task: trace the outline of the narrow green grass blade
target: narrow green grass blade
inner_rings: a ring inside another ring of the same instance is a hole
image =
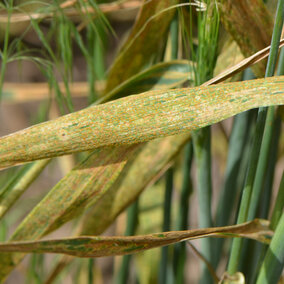
[[[281,121],[279,117],[275,121],[273,126],[274,128],[274,133],[273,135],[269,153],[269,159],[267,167],[265,174],[264,184],[262,186],[261,201],[259,205],[258,212],[259,217],[267,219],[270,209],[272,194],[273,184],[273,180],[275,172],[275,168],[277,160],[278,148],[279,140],[281,132]],[[266,253],[267,247],[261,244],[250,241],[245,241],[244,245],[242,258],[241,263],[242,264],[241,271],[243,271],[250,283],[255,283],[260,268]]]
[[[16,176],[16,181],[8,185],[0,195],[0,221],[2,218],[29,186],[39,175],[44,169],[51,160],[47,159],[45,160],[37,161],[30,165],[25,165],[23,169]]]
[[[26,283],[42,284],[41,278],[44,277],[45,273],[44,268],[44,255],[38,254],[33,254],[31,257],[27,273],[26,278]]]
[[[129,208],[127,211],[127,225],[125,234],[126,236],[130,236],[135,234],[135,230],[137,226],[138,218],[138,200],[136,200]],[[123,257],[121,266],[117,276],[117,281],[114,282],[118,284],[123,284],[128,283],[129,268],[130,264],[131,256],[127,255]]]
[[[212,124],[249,109],[262,106],[284,104],[284,94],[283,89],[284,81],[282,76],[278,77],[242,82],[230,83],[213,86],[184,89],[153,91],[138,95],[120,99],[106,104],[90,107],[81,111],[73,113],[45,123],[39,124],[0,139],[0,168],[6,167],[29,161],[78,152],[107,146],[132,144],[185,132]]]
[[[179,34],[179,23],[178,12],[175,12],[175,14],[171,23],[170,28],[171,49],[171,59],[173,60],[178,59],[178,54],[179,44],[178,45],[179,38],[178,40]]]
[[[256,283],[259,284],[277,284],[280,278],[284,265],[284,244],[283,240],[284,230],[284,214],[282,210],[282,215],[276,228],[275,234],[272,239],[267,252],[259,274]]]
[[[277,135],[274,135],[270,151],[270,158],[267,171],[266,176],[265,182],[263,186],[262,201],[260,204],[259,212],[259,216],[267,219],[270,210],[272,194],[273,182],[277,158],[280,134],[281,130],[281,121],[279,117],[277,117],[275,123],[276,130],[275,133]],[[252,266],[249,270],[248,279],[251,279],[250,283],[255,283],[258,274],[266,253],[267,251],[267,246],[257,243],[254,248],[253,253],[253,258],[250,262]],[[270,226],[274,231],[276,228],[276,226],[281,216],[283,210],[280,209],[279,219],[275,222],[271,222]],[[280,186],[277,198],[280,198],[280,205],[281,203],[281,196],[279,193],[284,190],[284,181],[280,181],[283,182]],[[284,208],[284,202],[282,199],[282,209]],[[279,202],[276,198],[276,204]],[[278,204],[277,206],[281,208]]]
[[[95,89],[95,80],[103,80],[105,76],[105,68],[104,64],[105,52],[105,35],[104,31],[101,27],[99,21],[95,21],[94,24],[98,30],[97,32],[94,30],[93,25],[88,25],[87,28],[88,55],[86,59],[87,63],[89,88],[90,90],[88,100],[90,104],[96,102],[97,96]]]
[[[88,269],[88,284],[93,284],[94,280],[94,260],[92,257],[90,260],[89,258]]]
[[[271,202],[273,195],[273,188],[274,178],[276,170],[276,166],[279,152],[279,146],[281,130],[281,121],[280,117],[276,117],[274,123],[274,132],[269,153],[269,159],[263,185],[263,189],[261,195],[261,201],[259,204],[259,211],[258,216],[262,217],[260,218],[268,219],[271,203]]]
[[[60,71],[66,92],[66,104],[70,112],[74,112],[74,107],[70,91],[69,84],[72,80],[72,67],[73,63],[72,44],[72,33],[71,35],[73,23],[65,17],[63,11],[59,5],[58,1],[54,1],[54,2],[59,14],[55,21],[57,23],[55,26],[55,34],[57,41],[57,46],[59,51],[60,57],[60,62],[63,67],[61,71],[59,64],[59,60],[55,62],[57,67]]]
[[[248,215],[248,220],[251,220],[255,217],[258,204],[262,187],[269,158],[269,151],[271,144],[272,139],[275,135],[275,107],[272,106],[267,109],[260,109],[260,112],[264,112],[266,116],[263,135],[258,163],[254,181],[253,186],[250,204]],[[266,72],[266,77],[273,76],[277,60],[278,54],[278,50],[279,42],[283,25],[284,15],[284,0],[279,0],[277,10],[274,29],[273,34],[271,45],[273,47],[270,52],[268,62],[272,64],[268,64]]]
[[[106,43],[106,33],[104,33],[104,29],[100,26],[99,25],[98,30],[99,28],[98,35],[93,38],[94,43],[93,52],[93,64],[95,64],[95,78],[98,80],[104,80],[105,78],[106,72],[106,68],[104,60],[107,46]]]
[[[8,18],[7,16],[7,23],[5,27],[5,31],[3,47],[0,52],[1,63],[0,82],[0,100],[1,102],[3,86],[6,69],[8,58],[9,41],[10,29],[10,20],[13,10],[13,1],[10,0],[5,3],[8,6],[4,7],[7,9]]]
[[[246,221],[253,216],[254,216],[257,204],[257,200],[259,195],[258,191],[261,183],[258,188],[254,187],[254,183],[258,183],[261,178],[260,174],[264,175],[264,170],[265,170],[268,151],[272,133],[271,132],[271,125],[273,121],[274,113],[273,107],[269,109],[269,113],[266,120],[267,108],[260,108],[258,114],[255,134],[252,146],[252,150],[250,156],[250,161],[245,184],[243,192],[238,217],[238,223]],[[283,22],[284,0],[279,0],[278,5],[275,24],[272,37],[270,53],[265,75],[266,77],[273,76],[275,68],[279,43]],[[228,267],[229,273],[233,274],[238,271],[238,265],[242,244],[242,240],[233,240],[231,253]]]
[[[112,29],[109,23],[105,17],[97,4],[93,1],[88,0],[88,2],[80,0],[79,2],[81,7],[80,7],[79,11],[83,20],[87,23],[87,50],[84,46],[84,54],[86,58],[87,66],[87,73],[90,93],[89,91],[88,101],[90,105],[92,103],[97,99],[97,95],[95,91],[94,84],[95,81],[104,79],[105,75],[105,65],[104,61],[105,59],[106,39],[107,27],[112,31]],[[90,5],[99,17],[95,17],[88,12],[86,14],[82,11],[88,11],[88,6]],[[82,45],[80,42],[79,44],[81,47]],[[75,33],[78,34],[78,32]]]
[[[199,208],[199,227],[204,228],[213,226],[212,214],[211,209],[212,190],[211,169],[211,131],[209,127],[206,127],[194,133],[193,137],[193,141],[194,155],[196,163],[197,171],[197,189]],[[205,258],[211,263],[214,258],[213,241],[210,239],[202,239],[201,242],[201,251]],[[207,270],[207,266],[203,265],[203,272],[201,278],[200,283],[211,283],[212,281],[210,274]]]
[[[79,257],[94,257],[109,256],[131,254],[153,248],[167,245],[183,241],[209,237],[243,237],[255,239],[263,242],[267,242],[272,233],[269,229],[268,222],[264,220],[257,219],[253,221],[238,225],[222,227],[189,230],[187,231],[177,231],[165,232],[141,236],[117,237],[105,237],[101,236],[69,238],[65,239],[28,242],[22,242],[0,243],[0,251],[5,252],[22,252],[53,253],[62,253]]]
[[[53,72],[53,68],[50,66],[49,65],[45,71],[46,72],[43,72],[47,79],[49,87],[50,90],[54,90],[55,92],[55,98],[61,115],[63,115],[66,113],[64,108],[65,100],[64,102],[64,97],[60,89],[59,85],[57,81],[54,77]]]
[[[62,114],[65,113],[64,108],[64,104],[68,105],[66,98],[62,93],[58,85],[58,83],[54,76],[53,72],[53,68],[49,67],[46,71],[45,74],[47,77],[50,85],[54,88],[56,96],[57,101]],[[41,29],[38,22],[36,20],[32,19],[31,20],[31,24],[36,33],[40,40],[44,48],[47,53],[49,58],[54,62],[54,64],[58,66],[59,64],[55,54],[52,49],[47,39]],[[73,109],[69,109],[70,111]]]
[[[189,202],[189,198],[192,191],[192,186],[191,182],[190,175],[193,153],[192,143],[191,142],[186,145],[185,150],[185,155],[183,169],[183,179],[180,199],[179,206],[179,210],[177,223],[176,230],[186,230],[188,227],[188,220]],[[180,243],[175,245],[174,250],[173,262],[174,266],[175,279],[175,283],[184,283],[184,273],[186,258],[186,248],[185,243]]]
[[[99,16],[98,19],[100,23],[100,26],[105,30],[107,30],[108,29],[111,33],[115,35],[115,33],[111,25],[106,17],[100,8],[100,6],[95,2],[97,1],[92,0],[88,0],[88,4],[94,9]],[[90,15],[90,19],[92,16],[93,15]],[[84,1],[80,1],[83,3],[84,3]]]
[[[281,119],[279,113],[277,111],[276,116],[274,122],[274,131],[269,152],[269,159],[263,185],[262,196],[261,198],[262,200],[259,205],[260,206],[259,211],[259,216],[266,219],[268,218],[271,204],[271,200],[273,195],[273,185],[275,173],[276,166],[279,153],[279,147],[281,132]]]
[[[1,242],[2,242],[6,241],[8,233],[8,226],[6,221],[5,220],[5,219],[1,221],[0,226],[0,238]]]
[[[62,71],[63,75],[62,74],[64,86],[66,91],[66,98],[67,106],[70,112],[74,112],[74,107],[69,86],[69,83],[72,82],[72,72],[69,70],[72,70],[73,61],[72,50],[72,38],[71,34],[72,28],[72,23],[63,18],[63,19],[60,20],[59,25],[59,31],[58,29],[59,34],[58,36],[59,40],[58,45],[61,52],[61,60],[64,67]]]
[[[275,230],[280,219],[284,208],[284,174],[283,172],[280,185],[277,196],[275,205],[273,211],[271,219],[271,227],[274,231]]]
[[[277,75],[283,75],[284,73],[284,62],[283,64],[284,60],[284,49],[281,49],[279,58],[279,62],[277,70]]]
[[[227,165],[225,176],[225,180],[220,197],[217,208],[216,223],[217,226],[222,226],[227,225],[230,219],[231,215],[231,207],[233,206],[237,192],[237,187],[236,178],[238,174],[240,168],[242,155],[248,132],[248,112],[245,112],[236,116],[234,122],[232,132],[230,138],[229,150],[228,154]]]
[[[163,231],[170,231],[171,229],[171,225],[172,193],[173,189],[174,171],[173,167],[172,167],[166,172],[165,179],[165,193],[164,197],[163,214]],[[161,251],[161,260],[159,270],[159,280],[158,280],[160,284],[167,283],[169,272],[168,274],[169,258],[168,247],[163,247]]]
[[[119,55],[116,58],[114,63],[109,71],[108,79],[105,93],[107,93],[124,81],[139,71],[149,63],[153,54],[157,52],[157,48],[167,34],[168,28],[176,10],[172,9],[161,14],[161,11],[179,2],[175,0],[157,0],[155,1],[144,1],[135,24],[125,44],[121,47]]]

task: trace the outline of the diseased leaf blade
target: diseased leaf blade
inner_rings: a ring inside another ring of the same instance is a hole
[[[100,105],[91,107],[59,118],[55,120],[36,125],[0,139],[0,168],[8,167],[25,162],[82,151],[91,150],[101,147],[139,143],[155,139],[182,133],[213,124],[246,110],[263,106],[284,104],[284,76],[270,78],[223,84],[206,87],[187,88],[183,89],[150,91],[142,94],[131,96]]]
[[[173,231],[141,236],[117,237],[104,237],[100,236],[88,237],[80,237],[57,240],[52,240],[28,242],[0,243],[0,251],[5,252],[23,252],[46,253],[61,253],[79,257],[98,257],[120,255],[131,254],[158,247],[184,241],[207,237],[243,237],[250,238],[264,242],[269,242],[268,237],[272,235],[272,233],[269,229],[269,222],[264,220],[256,220],[243,224],[224,227],[200,229],[185,231]]]
[[[127,206],[132,203],[146,187],[157,179],[158,179],[162,172],[166,170],[171,160],[178,154],[182,147],[190,138],[190,134],[182,134],[184,135],[172,136],[161,139],[157,139],[149,142],[141,149],[137,152],[133,161],[129,159],[129,165],[125,166],[120,178],[100,199],[96,199],[87,213],[85,214],[80,222],[80,228],[77,230],[80,235],[98,235],[102,233],[112,224],[115,219]],[[60,272],[73,258],[65,256],[59,262],[51,273],[48,282],[59,274]],[[108,208],[108,214],[105,213],[106,208]],[[64,191],[67,189],[63,188],[60,190]],[[25,232],[28,236],[28,231]]]
[[[108,191],[119,176],[129,160],[134,156],[136,152],[143,144],[138,145],[134,145],[109,149],[109,148],[98,149],[92,153],[81,163],[66,175],[45,197],[30,213],[18,227],[10,239],[11,241],[24,240],[35,240],[40,238],[59,227],[68,221],[78,216],[94,202],[98,200]],[[16,265],[21,261],[24,256],[22,253],[0,253],[0,281],[7,276]]]
[[[149,142],[138,152],[130,167],[123,174],[121,181],[113,186],[113,188],[92,206],[88,213],[83,218],[82,223],[82,227],[80,231],[80,235],[95,235],[103,233],[119,214],[130,205],[148,185],[156,180],[167,167],[171,160],[175,157],[182,147],[190,138],[190,134],[184,134],[182,135],[172,136],[162,139],[157,139]],[[105,208],[108,208],[108,214],[105,214]]]
[[[136,152],[143,144],[121,147],[114,149],[104,148],[96,150],[70,172],[53,187],[45,197],[31,212],[14,233],[12,239],[38,238],[56,229],[68,221],[78,216],[88,207],[94,202],[102,197],[108,190],[116,180],[127,163],[128,159],[131,159]]]
[[[122,210],[126,208],[157,175],[177,153],[190,137],[186,134],[152,141],[145,145],[141,145],[126,147],[116,147],[111,150],[110,149],[94,151],[87,159],[65,176],[29,214],[16,230],[9,241],[30,240],[35,240],[40,238],[59,227],[73,218],[78,216],[84,210],[92,205],[92,208],[87,215],[87,221],[81,231],[87,234],[100,234],[108,227]],[[24,256],[24,254],[15,253],[5,254],[0,253],[0,279],[4,278]],[[105,214],[105,208],[108,208],[108,214]],[[139,178],[134,177],[139,173]],[[152,171],[148,170],[151,165]]]

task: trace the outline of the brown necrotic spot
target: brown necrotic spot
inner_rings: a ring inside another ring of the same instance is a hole
[[[60,129],[58,133],[58,138],[61,140],[67,140],[68,138],[68,134],[66,130],[62,129]]]

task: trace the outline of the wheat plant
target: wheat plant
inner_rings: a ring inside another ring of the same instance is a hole
[[[0,283],[16,283],[74,283],[270,283],[282,283],[284,262],[284,210],[283,139],[284,71],[283,28],[284,0],[241,0],[237,1],[215,0],[122,0],[118,1],[66,0],[33,1],[29,0],[4,0],[0,5],[0,61],[0,112],[2,120],[0,146]],[[28,107],[29,122],[17,129],[8,126],[19,120],[17,113],[7,112],[13,108],[23,112]]]

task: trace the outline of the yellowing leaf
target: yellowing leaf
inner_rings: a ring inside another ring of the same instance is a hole
[[[93,205],[89,212],[84,216],[80,233],[82,235],[95,235],[103,233],[108,227],[123,210],[136,199],[149,183],[154,182],[159,176],[161,172],[166,168],[168,164],[177,154],[185,143],[189,140],[190,136],[188,133],[184,135],[173,136],[163,139],[158,139],[148,143],[137,153],[134,160],[130,161],[131,165],[128,170],[124,172],[120,182],[114,185],[112,189]],[[108,208],[108,214],[105,214],[105,208]]]
[[[245,278],[242,272],[237,272],[232,275],[228,274],[230,273],[225,272],[222,277],[218,284],[245,284]]]
[[[141,70],[148,63],[163,41],[163,38],[167,37],[167,32],[172,18],[176,11],[174,8],[164,12],[163,11],[173,5],[177,4],[178,0],[160,0],[150,1],[144,0],[136,21],[128,38],[124,45],[121,47],[119,55],[116,58],[109,72],[106,89],[106,94],[127,79]]]
[[[120,237],[101,237],[103,236],[85,237],[69,238],[58,240],[53,240],[25,242],[4,243],[0,244],[0,251],[5,252],[25,252],[48,253],[61,253],[81,257],[96,257],[120,255],[131,254],[150,249],[183,241],[207,237],[245,237],[255,239],[262,241],[266,240],[265,235],[271,236],[272,232],[269,230],[268,223],[264,220],[257,220],[238,225],[224,227],[200,229],[196,229],[187,231],[173,231],[140,236]]]
[[[225,27],[230,33],[239,46],[242,52],[246,57],[270,44],[273,26],[273,19],[264,2],[260,0],[248,1],[243,0],[233,1],[221,0],[218,7],[221,15],[221,19]],[[262,77],[265,72],[265,61],[263,61],[255,66],[254,65],[254,70],[258,76]]]
[[[171,160],[175,157],[182,147],[190,138],[190,134],[182,134],[184,135],[172,136],[161,139],[157,139],[149,142],[137,151],[133,160],[129,158],[128,163],[124,168],[119,178],[100,198],[96,198],[91,207],[80,222],[81,227],[78,231],[80,235],[97,235],[103,233],[115,219],[129,204],[135,200],[138,196],[150,183],[154,182],[167,167]],[[49,277],[49,279],[53,279],[73,258],[65,256],[58,264]],[[25,239],[29,239],[33,238],[23,226],[21,236],[25,235]],[[61,195],[68,194],[69,187],[62,187],[60,191]],[[35,219],[44,212],[38,211],[32,216]],[[90,175],[88,179],[93,180],[96,178],[95,173],[93,177]],[[81,178],[78,174],[77,178],[79,187]],[[85,193],[89,190],[95,190],[90,188],[86,188]],[[119,152],[119,148],[113,149]],[[39,204],[38,209],[42,208]],[[1,255],[0,257],[0,266],[1,264]],[[41,228],[45,225],[42,223]],[[107,215],[105,211],[107,207]],[[59,193],[54,192],[55,195]]]
[[[135,145],[110,149],[108,148],[102,149],[98,149],[91,154],[81,163],[66,175],[45,197],[30,213],[18,227],[12,236],[10,241],[25,240],[35,240],[58,228],[63,224],[82,213],[88,207],[103,196],[108,191],[119,176],[124,168],[128,165],[128,159],[130,160],[136,152],[142,145]],[[24,254],[5,254],[0,253],[0,281],[5,277],[24,256]]]
[[[154,139],[182,133],[213,124],[236,114],[256,107],[283,104],[284,100],[284,76],[241,82],[228,83],[213,86],[168,90],[149,91],[145,93],[124,98],[101,105],[91,107],[59,118],[55,120],[36,125],[0,139],[0,168],[34,160],[89,150],[101,147],[140,143]]]

